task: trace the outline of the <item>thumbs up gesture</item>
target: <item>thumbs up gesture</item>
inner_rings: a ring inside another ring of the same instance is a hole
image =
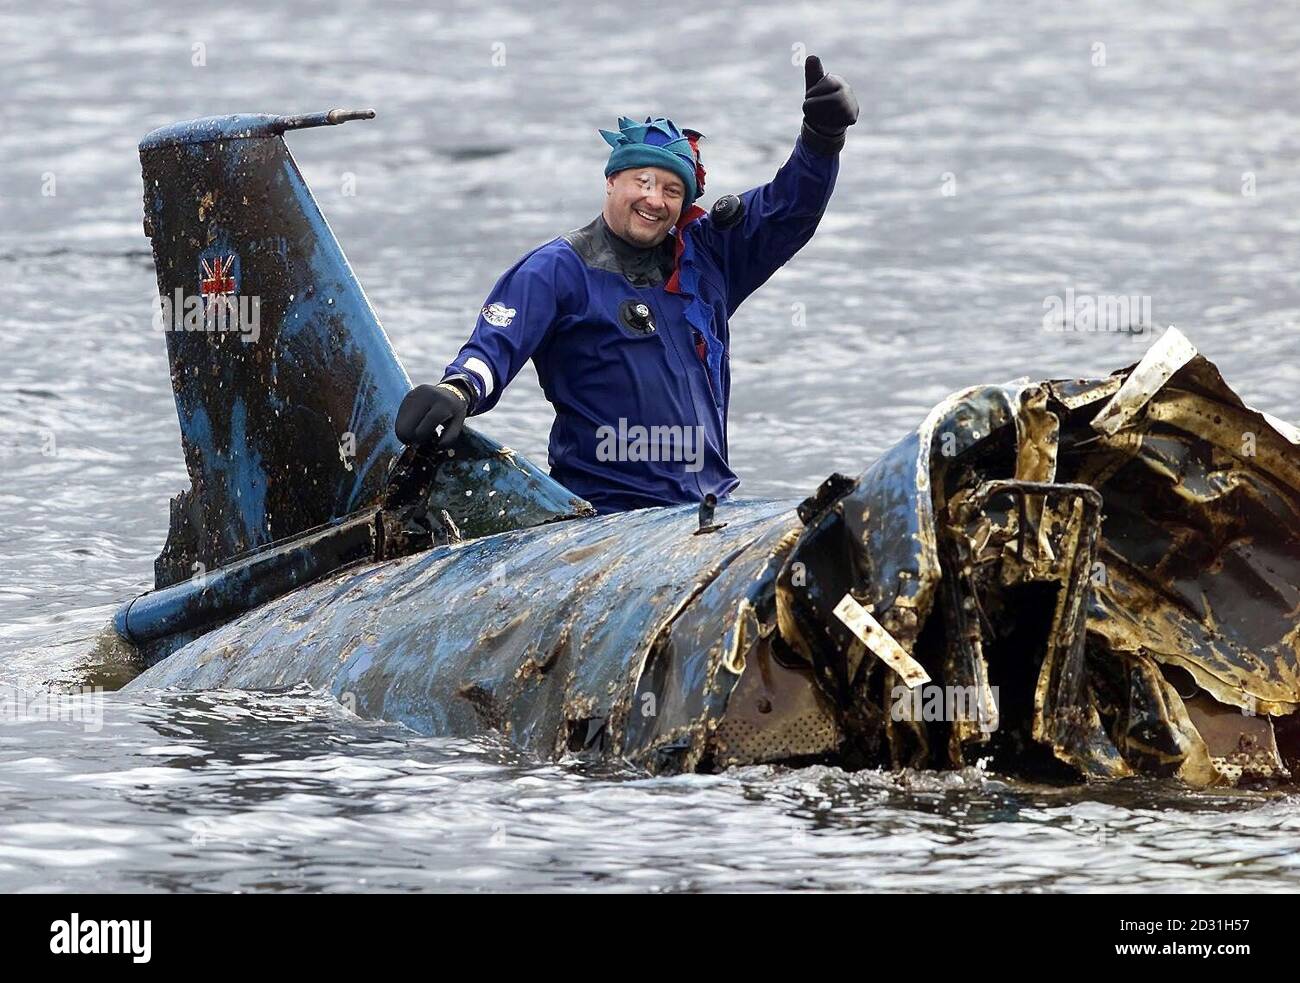
[[[820,58],[810,54],[805,61],[805,95],[803,105],[804,116],[802,138],[811,149],[826,156],[838,153],[843,146],[846,128],[856,122],[859,114],[858,103],[849,84],[838,75],[826,75]]]

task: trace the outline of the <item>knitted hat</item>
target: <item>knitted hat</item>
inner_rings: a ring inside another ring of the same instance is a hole
[[[619,133],[601,129],[600,134],[613,149],[604,172],[607,177],[624,169],[641,166],[654,166],[670,170],[682,178],[686,191],[684,203],[688,205],[698,199],[703,192],[705,171],[699,160],[698,141],[703,135],[691,129],[680,131],[672,121],[665,117],[647,117],[645,123],[639,124],[626,117],[619,117]]]

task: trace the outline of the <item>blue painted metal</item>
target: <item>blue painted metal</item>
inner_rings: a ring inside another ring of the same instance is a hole
[[[832,760],[845,765],[962,765],[970,754],[991,755],[996,766],[1035,774],[1113,777],[1141,772],[1212,785],[1235,773],[1286,777],[1278,753],[1300,766],[1300,667],[1293,585],[1300,576],[1300,471],[1294,447],[1225,389],[1202,359],[1155,398],[1135,432],[1100,439],[1087,423],[1116,387],[1105,380],[978,387],[951,397],[857,478],[834,475],[806,501],[720,503],[702,535],[696,506],[650,509],[516,529],[336,572],[185,643],[128,687],[272,688],[303,683],[329,691],[362,716],[399,720],[424,734],[465,735],[495,732],[540,755],[593,754],[668,772],[758,761]],[[1002,688],[1002,730],[984,734],[968,719],[898,716],[898,669],[835,614],[847,597],[868,610],[901,650],[942,687]],[[1229,482],[1217,478],[1237,426],[1259,434],[1259,463],[1237,462]],[[1186,700],[1162,674],[1176,670],[1198,691]],[[1266,717],[1257,721],[1224,711],[1247,699]],[[1093,580],[1098,556],[1112,565],[1103,581]],[[1244,737],[1254,750],[1243,764],[1234,758]],[[1149,572],[1141,564],[1154,549],[1163,561]],[[1188,487],[1169,489],[1171,468]],[[1100,495],[1108,516],[1098,529]]]
[[[791,502],[723,502],[717,512],[725,527],[698,537],[696,508],[689,506],[648,510],[523,529],[436,548],[405,559],[355,567],[243,616],[176,652],[131,683],[131,687],[264,688],[305,682],[332,691],[363,716],[398,720],[425,734],[470,734],[497,728],[523,746],[547,755],[596,746],[602,753],[693,768],[707,749],[709,730],[737,681],[745,652],[760,644],[759,633],[746,627],[757,607],[770,626],[774,614],[772,589],[781,556],[800,524]],[[691,681],[687,700],[666,696],[652,714],[632,697],[645,668],[669,660],[672,677]],[[673,633],[698,624],[678,617],[688,609],[705,622],[706,645]]]
[[[166,146],[186,146],[210,142],[273,137],[290,130],[340,124],[344,122],[375,118],[374,110],[331,110],[310,114],[287,116],[264,114],[237,114],[178,122],[152,130],[139,144],[139,151],[144,152]]]
[[[194,638],[243,613],[341,569],[368,560],[385,560],[428,549],[438,543],[461,541],[462,533],[477,536],[593,513],[578,500],[566,503],[578,512],[556,516],[550,489],[533,466],[478,434],[469,431],[451,449],[432,451],[408,447],[389,467],[382,504],[244,554],[216,569],[141,595],[124,605],[115,616],[115,629],[123,639],[137,646],[144,664],[157,662]]]
[[[155,650],[169,639],[212,627],[343,568],[376,557],[377,513],[373,510],[304,534],[286,543],[258,550],[213,572],[138,596],[117,611],[114,622],[116,632],[126,641]]]

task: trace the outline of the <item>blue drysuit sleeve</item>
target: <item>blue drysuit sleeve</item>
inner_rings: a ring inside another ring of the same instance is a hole
[[[734,313],[741,303],[810,240],[828,204],[838,171],[839,155],[825,156],[812,152],[800,138],[789,158],[777,172],[772,181],[742,194],[744,213],[740,222],[725,230],[716,229],[707,217],[700,222],[704,244],[713,251],[726,281],[728,315]]]
[[[470,337],[444,373],[443,380],[462,379],[476,392],[470,415],[482,414],[495,406],[502,392],[546,339],[558,316],[560,303],[556,252],[552,243],[531,252],[503,274],[489,294]]]

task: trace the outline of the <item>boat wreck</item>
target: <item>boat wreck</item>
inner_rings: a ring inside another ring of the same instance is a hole
[[[337,112],[304,117],[242,116],[201,120],[159,129],[141,143],[146,215],[162,298],[259,297],[258,332],[168,330],[166,338],[191,487],[172,502],[170,535],[156,565],[156,588],[123,606],[114,623],[143,671],[127,688],[326,689],[360,715],[399,721],[426,735],[498,734],[536,754],[621,760],[658,773],[767,762],[947,769],[989,758],[997,770],[1067,780],[1166,775],[1198,787],[1292,780],[1300,754],[1300,430],[1247,407],[1181,333],[1171,329],[1135,364],[1106,377],[974,386],[945,399],[911,432],[856,477],[832,474],[803,501],[726,501],[601,516],[519,455],[468,428],[447,452],[404,451],[392,435],[392,418],[409,383],[281,137],[285,131],[368,116]]]

